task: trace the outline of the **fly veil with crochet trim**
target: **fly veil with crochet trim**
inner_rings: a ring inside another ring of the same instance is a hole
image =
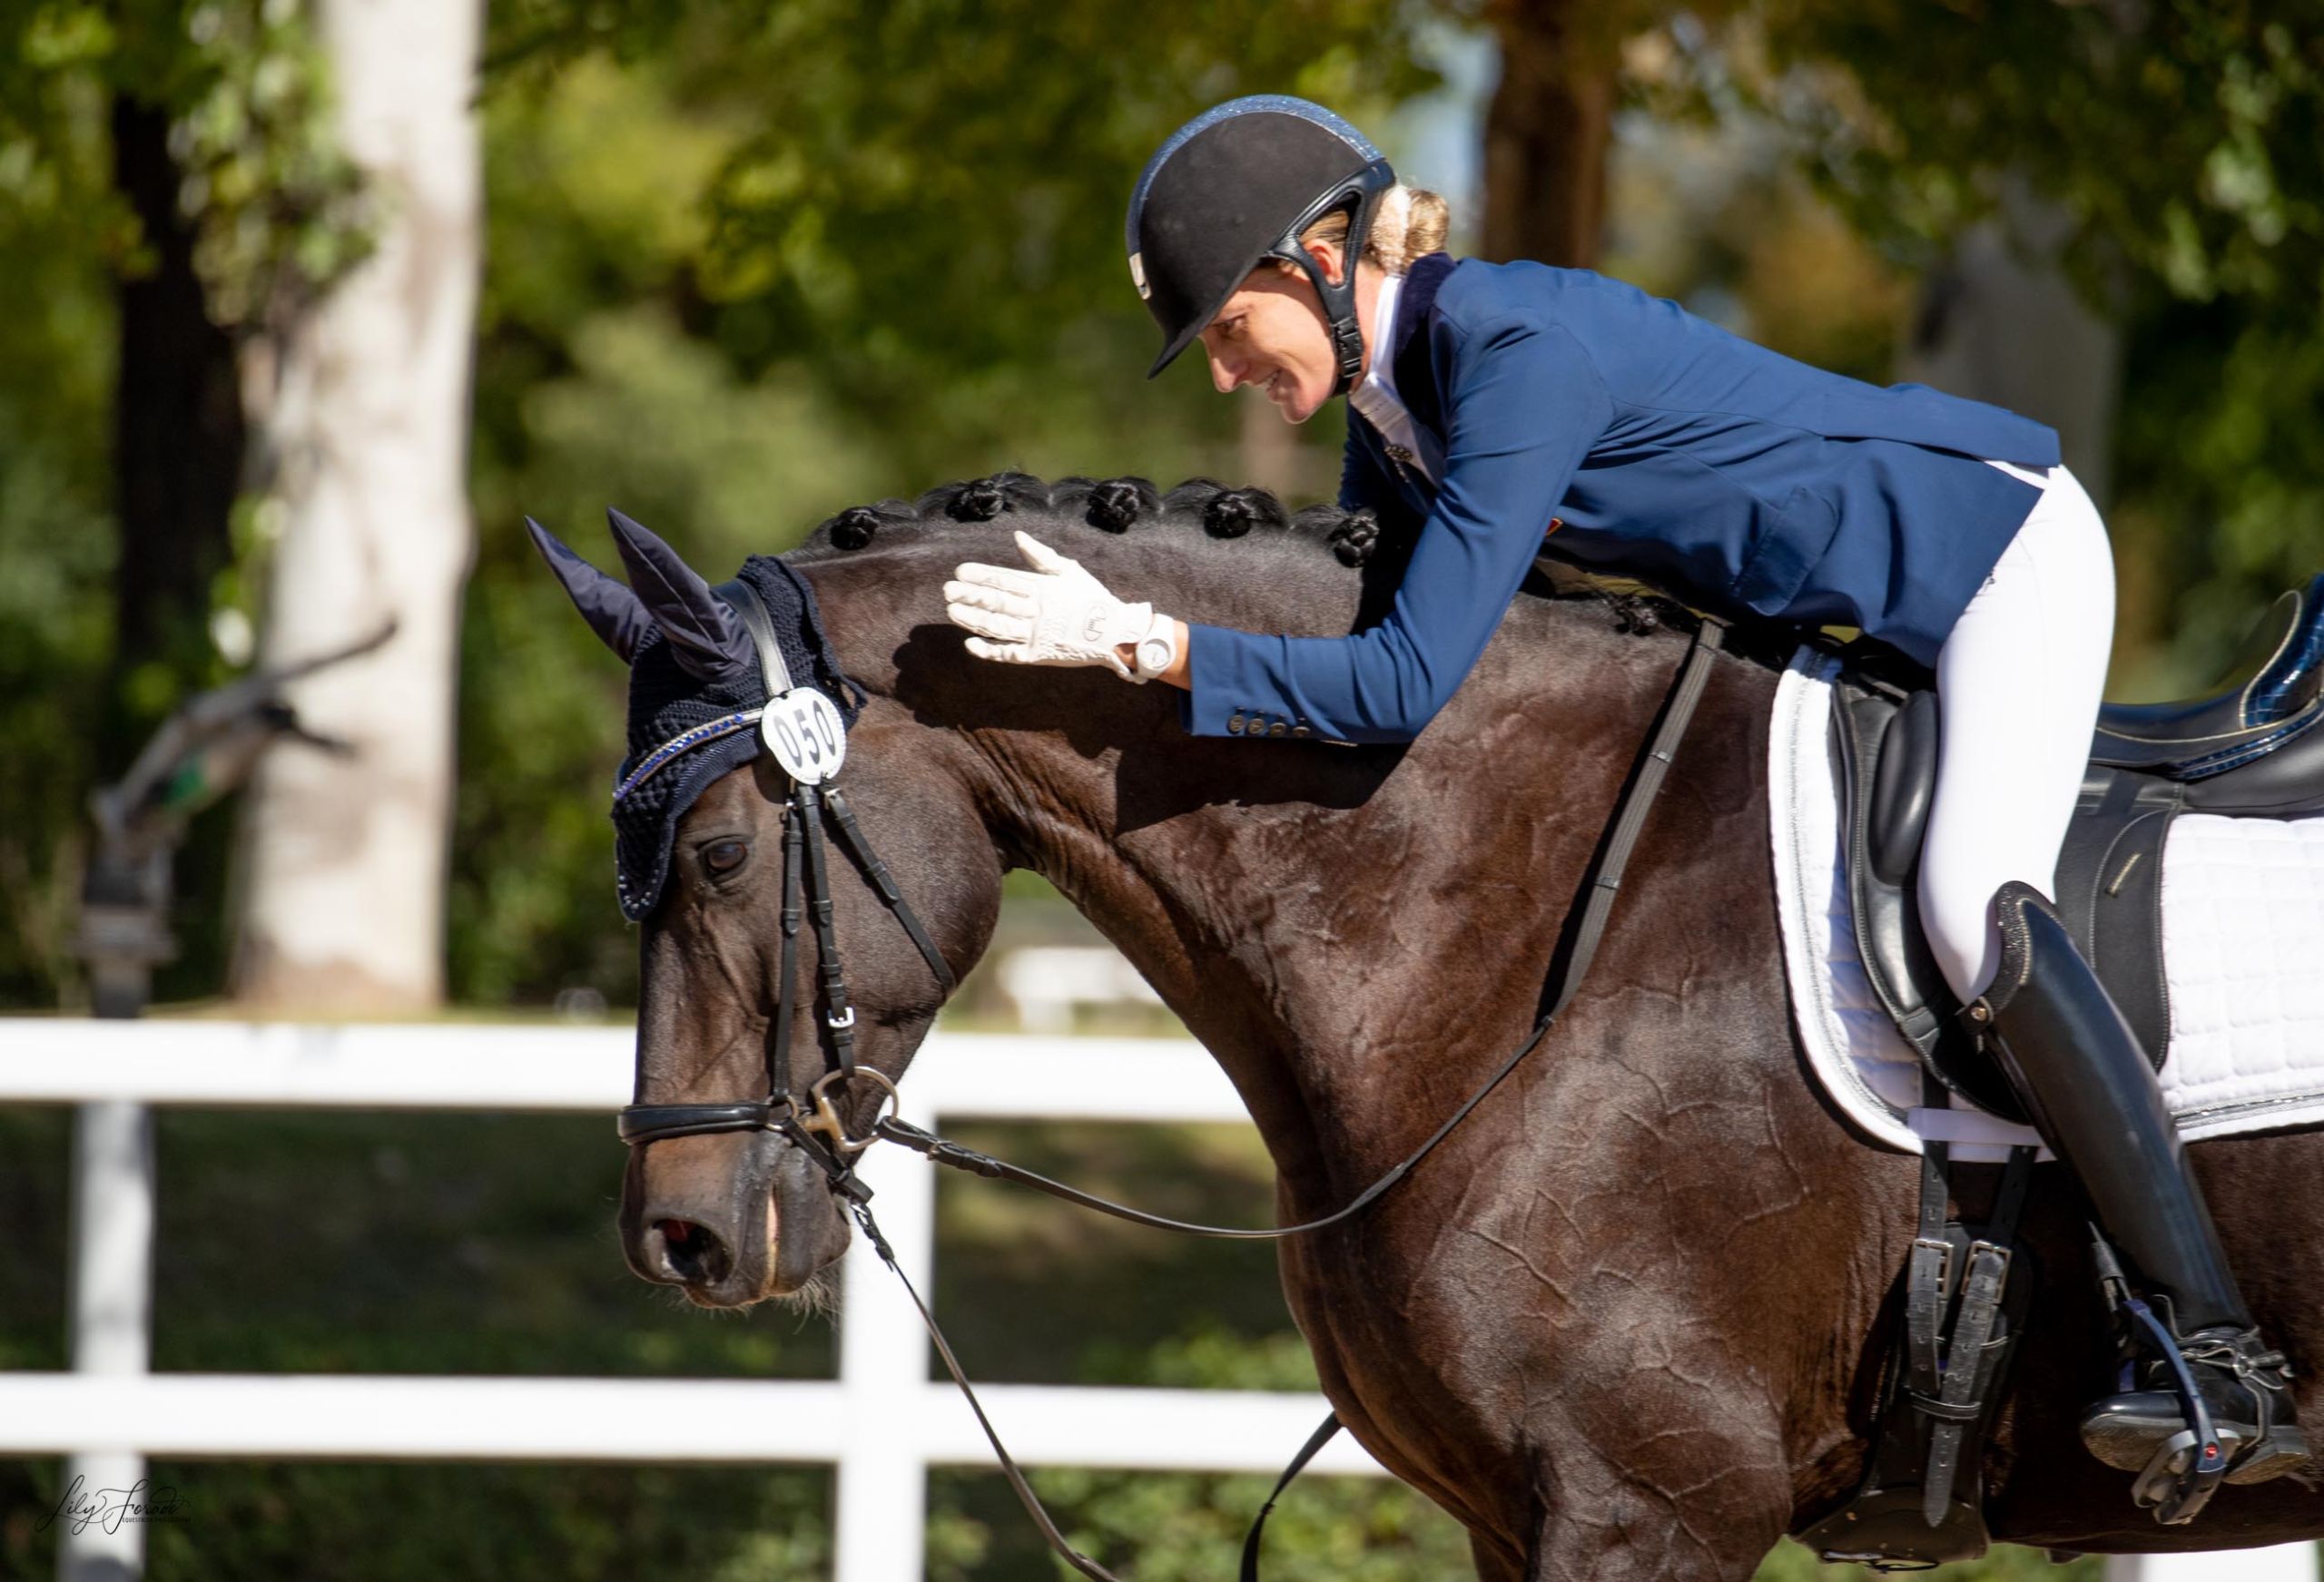
[[[658,537],[615,509],[607,510],[612,535],[631,581],[627,586],[600,572],[529,517],[526,520],[535,544],[593,630],[631,665],[625,757],[616,773],[614,803],[617,899],[626,919],[643,920],[661,899],[677,824],[707,786],[763,749],[757,715],[769,693],[755,646],[728,603]],[[734,579],[756,597],[768,614],[775,645],[794,685],[813,685],[835,705],[844,725],[852,726],[865,697],[845,674],[824,633],[812,586],[778,556],[752,555]]]

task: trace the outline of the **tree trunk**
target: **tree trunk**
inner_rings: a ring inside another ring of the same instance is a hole
[[[158,663],[183,681],[192,657],[203,652],[212,581],[231,555],[230,523],[245,447],[233,339],[207,317],[202,285],[193,268],[193,231],[178,211],[181,173],[167,149],[169,113],[159,107],[124,95],[113,99],[110,113],[114,184],[137,216],[151,267],[119,280],[113,472],[121,548],[114,580],[115,634],[101,762],[108,772],[123,769],[146,733],[176,698],[140,687],[147,706],[136,709],[128,699],[131,679],[141,668]]]
[[[452,801],[458,605],[473,546],[464,478],[473,327],[480,252],[480,151],[470,105],[481,17],[479,0],[321,0],[318,20],[337,83],[341,144],[364,171],[381,218],[376,254],[282,333],[269,435],[284,526],[273,568],[265,648],[270,662],[291,661],[395,622],[396,636],[378,651],[300,684],[293,701],[308,726],[354,745],[342,758],[288,744],[270,753],[247,811],[244,903],[234,979],[239,997],[268,1007],[354,1015],[428,1007],[442,998],[445,875]]]
[[[1499,0],[1486,10],[1499,45],[1501,74],[1487,113],[1482,161],[1483,208],[1480,231],[1480,255],[1499,261],[1524,259],[1566,267],[1590,267],[1598,257],[1605,219],[1608,162],[1616,99],[1619,44],[1606,15],[1579,0]]]

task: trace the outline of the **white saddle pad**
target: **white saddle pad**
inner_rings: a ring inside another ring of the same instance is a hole
[[[2162,891],[2171,1038],[2161,1078],[2166,1102],[2188,1140],[2324,1124],[2324,817],[2291,821],[2186,813],[2175,820],[2165,842]],[[1841,871],[1838,809],[1829,757],[1830,690],[1839,662],[1804,647],[1779,681],[1768,747],[1771,845],[1793,1017],[1811,1066],[1835,1102],[1873,1138],[1915,1154],[1925,1139],[1954,1142],[1955,1158],[1992,1160],[2033,1134],[1969,1107],[1923,1109],[1919,1061],[1880,1005],[1856,948],[1850,901]]]

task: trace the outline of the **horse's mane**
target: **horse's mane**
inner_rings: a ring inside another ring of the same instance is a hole
[[[796,555],[805,562],[842,556],[880,541],[969,533],[1009,516],[1011,526],[1036,527],[1072,525],[1114,535],[1166,534],[1187,539],[1239,540],[1309,545],[1358,575],[1381,553],[1403,550],[1418,523],[1328,503],[1292,508],[1265,488],[1228,486],[1207,477],[1189,478],[1166,490],[1140,477],[1099,480],[1076,475],[1048,482],[1024,473],[1009,471],[931,488],[912,502],[894,497],[842,510],[816,526]],[[1683,605],[1652,592],[1576,572],[1570,576],[1528,578],[1525,592],[1542,597],[1598,599],[1610,605],[1624,629],[1643,633],[1692,622]]]

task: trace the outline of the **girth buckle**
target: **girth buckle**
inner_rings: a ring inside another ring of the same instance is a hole
[[[801,1129],[821,1135],[836,1155],[852,1157],[869,1147],[877,1137],[880,1116],[875,1115],[872,1127],[861,1138],[851,1136],[827,1090],[836,1082],[844,1083],[852,1074],[833,1069],[817,1080],[808,1091],[812,1113],[799,1123]],[[878,1070],[866,1066],[856,1067],[852,1076],[872,1081],[886,1092],[883,1102],[888,1116],[897,1114],[900,1097],[894,1082]]]

